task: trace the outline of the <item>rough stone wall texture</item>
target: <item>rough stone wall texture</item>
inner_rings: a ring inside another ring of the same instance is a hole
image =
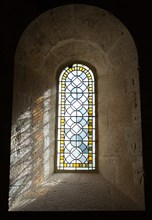
[[[140,116],[140,100],[138,70],[138,60],[137,51],[133,40],[130,34],[124,25],[110,13],[102,9],[93,6],[81,5],[66,5],[48,11],[41,15],[30,24],[23,33],[17,48],[15,60],[14,89],[11,153],[10,189],[9,198],[11,211],[15,206],[18,211],[25,197],[28,205],[25,210],[37,209],[48,210],[136,210],[144,210],[144,187],[142,153],[141,125]],[[98,139],[97,150],[98,172],[95,174],[56,174],[54,171],[54,166],[56,135],[56,119],[57,77],[63,67],[76,62],[82,63],[93,67],[96,76],[97,98],[96,108],[97,110],[97,127]],[[45,203],[40,188],[45,185],[49,183],[49,188],[44,186],[45,201],[49,201],[49,205]],[[33,196],[38,201],[37,206],[30,206]],[[73,203],[69,202],[72,196]],[[50,199],[46,198],[50,195]],[[89,195],[89,199],[85,198]]]

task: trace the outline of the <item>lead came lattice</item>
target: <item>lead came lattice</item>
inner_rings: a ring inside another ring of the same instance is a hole
[[[59,81],[58,107],[58,128],[57,167],[58,170],[95,170],[95,87],[94,76],[91,70],[87,66],[80,64],[74,64],[71,68],[67,67],[63,70],[60,76]]]

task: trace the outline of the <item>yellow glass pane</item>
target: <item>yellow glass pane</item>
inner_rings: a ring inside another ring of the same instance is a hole
[[[64,140],[63,140],[59,142],[62,144],[64,144]]]
[[[64,164],[64,167],[67,167],[67,164]]]
[[[60,163],[63,164],[63,160],[60,160]]]

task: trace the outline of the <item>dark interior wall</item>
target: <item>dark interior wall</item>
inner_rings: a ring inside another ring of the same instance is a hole
[[[124,1],[114,0],[69,0],[71,1],[65,0],[61,1],[57,0],[2,0],[0,3],[0,47],[0,71],[1,83],[0,87],[1,101],[1,118],[0,122],[1,130],[1,167],[2,169],[1,174],[3,178],[3,182],[1,181],[4,190],[1,191],[1,207],[3,211],[7,210],[9,177],[9,162],[10,140],[11,125],[12,103],[13,80],[14,60],[16,47],[23,32],[30,22],[42,13],[51,8],[70,3],[79,3],[95,5],[109,11],[114,14],[117,18],[121,20],[128,29],[133,37],[137,47],[139,58],[139,72],[140,76],[141,98],[142,133],[143,141],[143,150],[145,177],[145,187],[146,207],[147,211],[152,209],[152,192],[151,187],[152,183],[151,174],[152,176],[151,162],[152,150],[151,146],[152,128],[152,120],[151,116],[152,108],[151,102],[152,98],[151,73],[151,68],[150,70],[152,45],[151,43],[152,35],[150,31],[152,20],[151,10],[152,10],[152,0],[129,1],[125,0]]]

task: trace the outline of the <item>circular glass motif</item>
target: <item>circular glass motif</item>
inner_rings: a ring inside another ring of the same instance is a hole
[[[76,134],[77,135],[73,135],[71,139],[71,143],[73,147],[78,147],[82,144],[82,140],[81,136]]]

